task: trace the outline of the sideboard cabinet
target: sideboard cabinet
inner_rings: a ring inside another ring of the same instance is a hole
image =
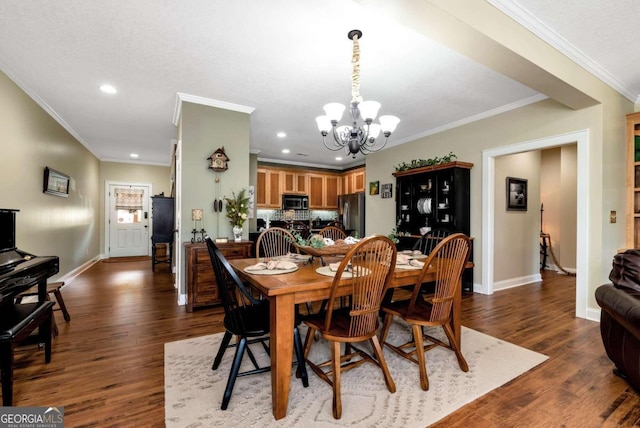
[[[187,311],[192,312],[194,308],[217,305],[221,303],[217,284],[210,259],[206,243],[201,242],[197,243],[185,243],[186,284],[187,298]],[[216,245],[227,259],[234,259],[251,257],[252,241],[245,241],[237,242],[233,241],[225,243],[217,243]]]

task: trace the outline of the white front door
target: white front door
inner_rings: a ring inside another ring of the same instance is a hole
[[[125,185],[109,184],[109,238],[108,257],[143,256],[149,255],[149,207],[150,187],[142,185]]]

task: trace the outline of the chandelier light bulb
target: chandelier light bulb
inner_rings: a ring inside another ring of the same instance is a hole
[[[320,132],[324,135],[325,135],[330,131],[332,127],[331,122],[327,116],[318,116],[316,119],[317,125]]]
[[[360,103],[359,102],[358,107],[359,111],[362,118],[366,122],[368,121],[369,123],[375,119],[381,106],[380,102],[372,101],[364,101]]]
[[[329,103],[324,106],[324,110],[326,115],[329,119],[331,121],[339,122],[341,119],[346,106],[340,103]]]
[[[384,115],[379,118],[380,124],[382,131],[385,135],[394,132],[400,120],[398,117],[390,115]]]

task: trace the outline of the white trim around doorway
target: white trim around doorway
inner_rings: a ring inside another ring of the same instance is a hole
[[[590,243],[589,224],[589,209],[590,203],[589,184],[589,130],[585,129],[567,133],[491,149],[483,150],[482,205],[482,285],[478,292],[485,294],[492,294],[494,290],[494,240],[495,226],[494,222],[495,182],[495,158],[499,156],[508,155],[572,144],[577,144],[577,207],[576,298],[576,317],[587,318],[587,292],[591,274],[588,267]]]

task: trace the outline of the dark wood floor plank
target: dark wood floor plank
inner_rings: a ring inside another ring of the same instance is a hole
[[[22,406],[65,406],[65,423],[72,427],[164,426],[164,343],[222,331],[222,308],[201,309],[188,314],[184,307],[177,306],[177,293],[167,266],[156,266],[156,274],[151,271],[150,261],[140,262],[98,263],[63,288],[62,292],[72,318],[71,323],[65,323],[59,312],[54,312],[60,333],[53,341],[52,363],[45,365],[43,353],[34,347],[22,348],[17,353],[14,390],[16,404]],[[543,282],[498,292],[491,296],[472,294],[463,296],[463,325],[549,356],[549,360],[527,373],[462,408],[434,425],[438,427],[571,427],[640,426],[640,395],[611,373],[612,365],[605,353],[601,342],[598,323],[575,318],[575,278],[545,272]],[[434,389],[424,394],[438,394]]]

